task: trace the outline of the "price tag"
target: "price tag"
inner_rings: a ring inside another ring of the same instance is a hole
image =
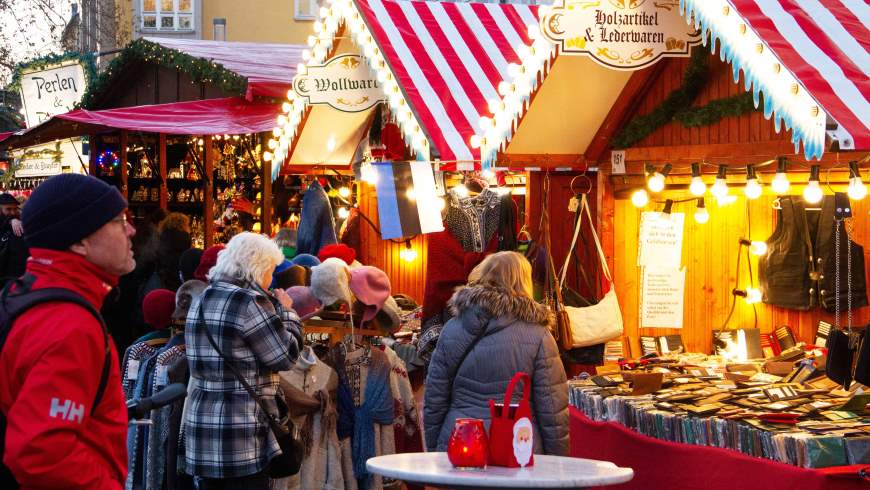
[[[140,364],[140,360],[130,359],[127,364],[127,368],[126,379],[131,381],[135,381],[138,377],[138,371]]]
[[[569,206],[568,208],[569,212],[575,212],[577,211],[579,207],[580,201],[577,197],[572,197],[569,202]]]
[[[158,386],[164,386],[168,385],[168,370],[166,365],[156,365],[156,373],[155,375],[156,379],[155,384]]]
[[[612,174],[615,175],[626,174],[625,163],[625,151],[612,151],[611,154]]]

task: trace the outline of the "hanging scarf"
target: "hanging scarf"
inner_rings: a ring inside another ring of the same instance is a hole
[[[353,432],[351,444],[354,474],[359,479],[365,482],[364,488],[368,488],[371,477],[366,468],[366,463],[368,459],[375,456],[375,438],[374,423],[385,425],[394,423],[394,409],[393,398],[389,384],[390,366],[386,355],[379,351],[373,349],[371,362],[366,380],[365,401],[354,413]]]

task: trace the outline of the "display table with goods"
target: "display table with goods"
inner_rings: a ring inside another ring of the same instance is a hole
[[[481,469],[469,469],[455,468],[448,459],[448,454],[440,451],[430,453],[412,453],[381,456],[369,459],[366,466],[370,472],[410,483],[416,483],[439,487],[460,488],[580,488],[625,483],[632,479],[634,472],[629,468],[621,468],[610,462],[587,459],[540,455],[535,455],[535,465],[523,468],[512,468],[491,466]]]
[[[698,354],[680,354],[639,363],[624,363],[620,372],[569,381],[572,456],[598,458],[634,468],[638,482],[649,488],[848,488],[862,484],[858,477],[860,466],[870,467],[870,412],[865,411],[870,398],[864,386],[854,382],[847,391],[827,378],[818,368],[822,361],[799,346],[781,355],[786,361],[727,362],[723,357]],[[784,365],[794,366],[786,374],[779,370]]]

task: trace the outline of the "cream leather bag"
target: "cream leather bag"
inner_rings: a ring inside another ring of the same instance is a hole
[[[574,347],[584,347],[603,343],[621,336],[624,330],[623,321],[611,274],[593,221],[585,193],[581,199],[580,210],[571,245],[568,254],[560,272],[559,288],[564,287],[569,263],[581,229],[584,213],[588,218],[604,275],[610,284],[609,290],[597,304],[585,307],[577,307],[565,306],[570,319],[572,343]]]

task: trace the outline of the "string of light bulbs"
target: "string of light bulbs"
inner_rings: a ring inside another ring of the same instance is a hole
[[[750,200],[757,200],[763,193],[763,184],[756,169],[776,162],[776,172],[770,184],[772,191],[778,195],[786,195],[792,185],[788,177],[788,162],[783,156],[775,160],[745,166],[746,180],[743,189],[744,196]],[[705,182],[701,170],[702,162],[691,163],[691,180],[689,186],[689,193],[696,198],[702,198],[708,191],[722,205],[737,198],[730,195],[730,189],[727,182],[729,167],[725,165],[719,165],[713,184],[709,188]],[[646,186],[638,189],[631,194],[631,202],[635,207],[644,208],[650,203],[650,194],[656,194],[665,190],[667,178],[674,168],[672,164],[666,163],[660,169],[648,164],[645,166]],[[868,190],[861,175],[858,161],[853,161],[848,164],[849,174],[847,193],[851,200],[856,201],[866,198]],[[817,204],[823,197],[824,193],[820,183],[820,165],[814,163],[810,168],[809,177],[802,193],[804,200],[810,204]],[[830,172],[836,165],[827,169],[827,185],[830,190]],[[698,202],[698,208],[705,208],[703,200]]]

